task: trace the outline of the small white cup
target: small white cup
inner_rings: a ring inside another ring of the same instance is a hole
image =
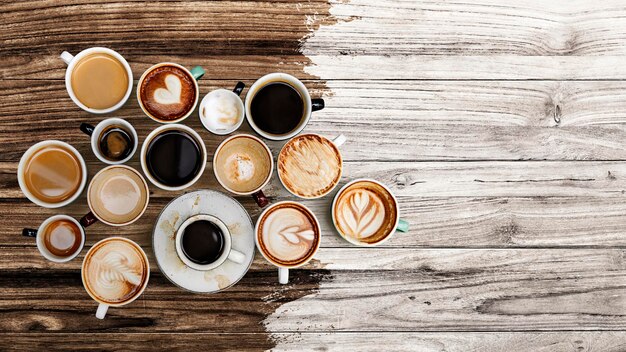
[[[93,47],[84,50],[74,56],[66,51],[61,53],[60,58],[68,65],[65,77],[65,84],[69,95],[73,102],[82,109],[88,112],[96,114],[103,114],[112,112],[118,109],[125,104],[131,94],[133,83],[133,75],[129,64],[120,54],[113,50],[102,47]],[[96,53],[104,53],[115,58],[125,67],[128,78],[128,86],[125,94],[122,100],[112,107],[105,109],[93,109],[86,106],[75,96],[71,83],[71,75],[77,63],[84,57]]]
[[[245,117],[245,110],[243,102],[240,97],[240,95],[245,86],[243,82],[238,82],[233,91],[222,89],[217,89],[210,92],[201,100],[199,111],[199,116],[202,123],[205,128],[212,133],[218,135],[227,135],[237,130],[242,124]],[[224,98],[234,98],[238,105],[239,115],[237,118],[237,123],[228,128],[218,129],[214,128],[209,124],[208,117],[204,115],[205,109],[208,105],[211,98],[219,98],[220,94]]]
[[[130,160],[136,151],[138,143],[138,136],[136,131],[132,125],[124,119],[118,118],[110,118],[102,121],[95,126],[85,123],[80,124],[80,130],[91,137],[91,147],[93,152],[100,161],[111,165],[122,164]],[[105,157],[102,154],[98,145],[101,133],[108,127],[113,125],[118,126],[122,126],[124,130],[125,130],[131,134],[133,139],[133,145],[131,153],[124,159],[117,161],[110,160]]]
[[[77,220],[69,216],[60,214],[62,215],[55,215],[50,217],[43,222],[37,230],[24,228],[22,233],[24,236],[31,237],[36,237],[36,242],[39,252],[47,259],[53,262],[60,263],[67,262],[73,259],[81,252],[85,242],[85,233],[84,229]],[[57,220],[68,220],[76,224],[80,231],[81,235],[81,242],[79,248],[72,255],[65,257],[57,256],[53,254],[45,247],[44,242],[43,235],[42,235],[48,225]]]
[[[200,271],[207,271],[216,268],[226,261],[227,259],[236,263],[240,264],[244,262],[246,258],[244,254],[232,248],[232,238],[227,226],[219,219],[211,215],[203,214],[199,214],[189,218],[182,223],[176,233],[175,242],[176,250],[179,257],[188,267]],[[191,224],[200,220],[205,220],[213,223],[219,227],[223,235],[224,243],[224,250],[218,259],[212,263],[203,265],[195,263],[188,259],[182,248],[182,236],[186,228]]]

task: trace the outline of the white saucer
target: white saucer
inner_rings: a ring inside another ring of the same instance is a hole
[[[186,290],[197,293],[214,293],[225,289],[237,283],[247,272],[254,258],[255,245],[254,236],[254,226],[248,213],[241,204],[231,197],[217,191],[207,190],[198,190],[179,196],[166,205],[158,217],[153,230],[153,249],[157,263],[162,273],[174,284]],[[246,259],[243,263],[238,264],[228,260],[218,267],[208,271],[198,271],[190,268],[181,261],[177,254],[174,240],[176,231],[187,218],[197,214],[207,214],[215,216],[224,222],[232,234],[232,247],[245,255]]]

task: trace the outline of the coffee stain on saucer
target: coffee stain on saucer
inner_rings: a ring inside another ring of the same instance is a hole
[[[216,274],[215,279],[217,282],[218,287],[220,290],[225,288],[229,286],[231,283],[231,282],[226,276],[222,275],[217,275]]]
[[[231,235],[237,235],[241,234],[241,224],[238,222],[228,225],[227,226],[229,231]]]
[[[162,220],[160,224],[159,223],[159,228],[167,235],[168,235],[173,239],[175,238],[176,232],[176,224],[179,220],[180,219],[180,215],[178,212],[174,211],[170,219]]]

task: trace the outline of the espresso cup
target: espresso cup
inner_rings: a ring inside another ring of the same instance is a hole
[[[84,288],[93,300],[99,304],[96,313],[97,319],[104,319],[109,307],[119,307],[131,303],[141,295],[147,286],[150,274],[149,262],[145,253],[141,247],[133,241],[122,237],[109,237],[98,242],[92,246],[85,256],[82,264],[81,275]]]
[[[409,228],[408,222],[400,218],[399,206],[396,198],[390,190],[383,184],[373,179],[357,179],[350,182],[340,189],[334,198],[331,208],[332,220],[336,230],[346,241],[359,246],[376,246],[388,240],[396,231],[407,232]]]
[[[263,194],[262,189],[270,181],[273,169],[273,158],[270,149],[263,141],[256,137],[248,134],[237,134],[226,139],[219,145],[214,154],[213,161],[213,170],[216,178],[223,187],[230,192],[239,195],[252,195],[256,202],[261,207],[266,206],[269,202],[265,195]]]
[[[176,191],[184,189],[192,185],[199,180],[206,166],[207,158],[207,152],[205,144],[199,134],[189,127],[181,124],[169,124],[158,127],[147,136],[142,146],[140,160],[143,171],[152,184],[164,190],[171,191]]]
[[[318,220],[310,209],[300,203],[289,201],[283,201],[273,204],[265,209],[259,217],[255,226],[255,242],[259,251],[267,261],[278,267],[279,284],[287,284],[289,280],[289,269],[300,267],[309,262],[320,247],[320,228]]]
[[[69,204],[79,197],[85,187],[87,179],[87,167],[83,158],[79,152],[69,144],[58,140],[46,140],[32,146],[23,154],[18,165],[17,175],[20,188],[24,195],[32,202],[40,206],[48,208],[58,208]]]
[[[141,174],[133,168],[123,165],[111,165],[98,172],[92,179],[89,185],[87,193],[87,202],[91,211],[80,219],[80,223],[83,227],[87,227],[98,221],[113,226],[124,226],[132,223],[139,219],[145,211],[149,202],[149,191],[147,183]]]
[[[286,140],[300,133],[308,123],[312,112],[324,109],[324,99],[312,99],[305,85],[298,79],[288,74],[282,73],[270,73],[258,79],[249,89],[245,99],[245,110],[247,120],[253,130],[266,139],[275,140]]]
[[[204,97],[200,104],[199,113],[200,120],[205,128],[212,133],[218,135],[225,135],[233,132],[239,128],[243,122],[245,113],[244,103],[239,96],[245,87],[245,83],[238,82],[233,91],[222,89],[217,89],[210,92]]]
[[[101,47],[94,47],[84,50],[74,56],[65,50],[59,57],[68,65],[65,77],[65,84],[69,95],[73,102],[82,109],[90,113],[99,114],[109,113],[118,109],[126,102],[130,95],[133,83],[133,77],[131,69],[127,61],[118,53],[110,49]]]
[[[179,257],[184,264],[193,269],[200,271],[204,271],[211,270],[220,266],[227,260],[240,264],[244,262],[246,258],[244,254],[232,248],[232,243],[231,234],[227,226],[219,219],[211,215],[203,214],[199,214],[189,218],[182,223],[176,233],[175,240],[176,251]]]
[[[65,215],[54,215],[45,220],[38,229],[24,228],[22,232],[24,236],[36,238],[37,247],[42,256],[51,261],[59,263],[67,262],[75,258],[83,248],[85,240],[85,233],[83,227],[72,217]]]
[[[339,148],[346,140],[345,135],[339,135],[332,141],[318,134],[303,134],[293,138],[284,145],[277,158],[277,173],[282,184],[289,192],[298,197],[308,199],[320,198],[331,192],[341,179],[343,168],[342,158]]]
[[[190,70],[178,64],[169,62],[163,62],[155,65],[149,68],[143,73],[138,82],[137,89],[137,99],[142,110],[146,115],[155,121],[161,123],[177,123],[182,121],[188,117],[194,110],[199,100],[199,89],[197,81],[204,75],[205,71],[199,66],[195,66]]]
[[[80,128],[83,132],[91,137],[91,147],[93,152],[100,161],[111,165],[122,164],[131,159],[137,148],[138,140],[138,136],[133,126],[125,120],[118,118],[110,118],[100,122],[95,126],[85,123],[81,123]]]

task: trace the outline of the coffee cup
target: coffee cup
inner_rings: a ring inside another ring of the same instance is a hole
[[[141,247],[133,241],[122,237],[109,237],[98,242],[91,247],[85,256],[82,264],[81,275],[84,288],[93,300],[99,304],[96,313],[97,319],[103,319],[109,307],[119,307],[131,303],[141,295],[147,286],[150,274],[149,262],[145,253]]]
[[[384,184],[372,179],[357,179],[350,182],[341,188],[334,198],[331,208],[332,220],[337,231],[346,241],[359,246],[376,246],[388,240],[396,231],[407,232],[409,228],[408,222],[400,218],[398,202],[392,192]]]
[[[137,99],[142,110],[145,114],[156,122],[169,124],[181,122],[191,114],[197,105],[199,98],[199,89],[197,81],[204,75],[205,71],[199,66],[195,66],[190,70],[178,64],[169,62],[165,62],[154,65],[146,70],[139,79],[137,87]]]
[[[45,220],[37,229],[23,228],[22,235],[29,237],[35,237],[38,250],[48,260],[59,263],[67,262],[75,258],[83,248],[85,240],[85,232],[81,225],[72,217],[65,215],[54,215]]]
[[[95,127],[87,123],[81,123],[80,128],[83,132],[91,137],[91,147],[93,152],[100,161],[111,165],[122,164],[131,159],[137,149],[138,139],[137,133],[131,124],[125,120],[118,118],[109,118],[98,123]]]
[[[29,148],[22,156],[18,165],[17,175],[20,188],[24,195],[32,202],[40,206],[48,208],[58,208],[69,204],[79,197],[85,187],[87,179],[87,167],[83,158],[79,152],[69,144],[58,140],[48,140],[37,143]]]
[[[249,89],[245,99],[245,110],[247,120],[253,130],[266,139],[275,140],[286,140],[300,133],[308,123],[312,112],[324,109],[324,99],[312,99],[305,85],[295,77],[284,73],[270,73],[258,79]]]
[[[139,219],[145,211],[149,202],[149,191],[147,183],[141,174],[133,168],[123,165],[111,165],[98,172],[92,179],[89,185],[87,193],[87,202],[91,211],[80,219],[80,223],[83,227],[87,227],[98,221],[113,226],[124,226],[132,223]]]
[[[217,180],[225,189],[232,193],[239,195],[252,195],[256,202],[261,207],[266,206],[269,202],[261,190],[270,181],[273,169],[273,158],[269,147],[260,139],[254,136],[247,134],[237,134],[226,139],[218,146],[214,154],[213,161],[213,170]]]
[[[343,168],[342,156],[338,148],[347,140],[343,134],[332,140],[317,134],[303,134],[293,138],[284,145],[277,158],[277,173],[282,184],[289,192],[298,197],[308,199],[320,198],[331,192],[341,179]]]
[[[220,266],[227,260],[237,263],[243,263],[246,258],[244,254],[232,248],[232,243],[231,234],[227,226],[219,219],[214,216],[205,214],[199,214],[189,218],[182,223],[176,233],[175,240],[175,245],[178,256],[184,264],[193,269],[200,271],[204,271],[211,270]]]
[[[309,262],[320,247],[320,228],[318,220],[310,209],[300,203],[289,201],[283,201],[271,205],[261,213],[255,227],[255,243],[263,257],[278,268],[279,283],[287,284],[289,280],[289,269],[300,267]]]
[[[199,117],[204,127],[212,133],[218,135],[225,135],[233,132],[239,128],[243,122],[245,113],[244,105],[240,95],[246,85],[242,82],[238,82],[233,91],[222,89],[217,89],[210,92],[201,100],[199,111]]]
[[[82,109],[90,113],[99,114],[109,113],[118,109],[126,102],[131,93],[133,82],[133,77],[131,69],[127,61],[118,53],[110,49],[101,47],[94,47],[84,50],[75,56],[65,50],[59,57],[68,65],[65,77],[65,84],[69,95],[73,102]]]
[[[169,124],[158,127],[147,136],[142,146],[140,160],[143,171],[152,184],[164,190],[171,191],[176,191],[184,189],[194,184],[201,176],[206,166],[207,158],[207,152],[205,144],[199,134],[189,127],[181,124]]]

